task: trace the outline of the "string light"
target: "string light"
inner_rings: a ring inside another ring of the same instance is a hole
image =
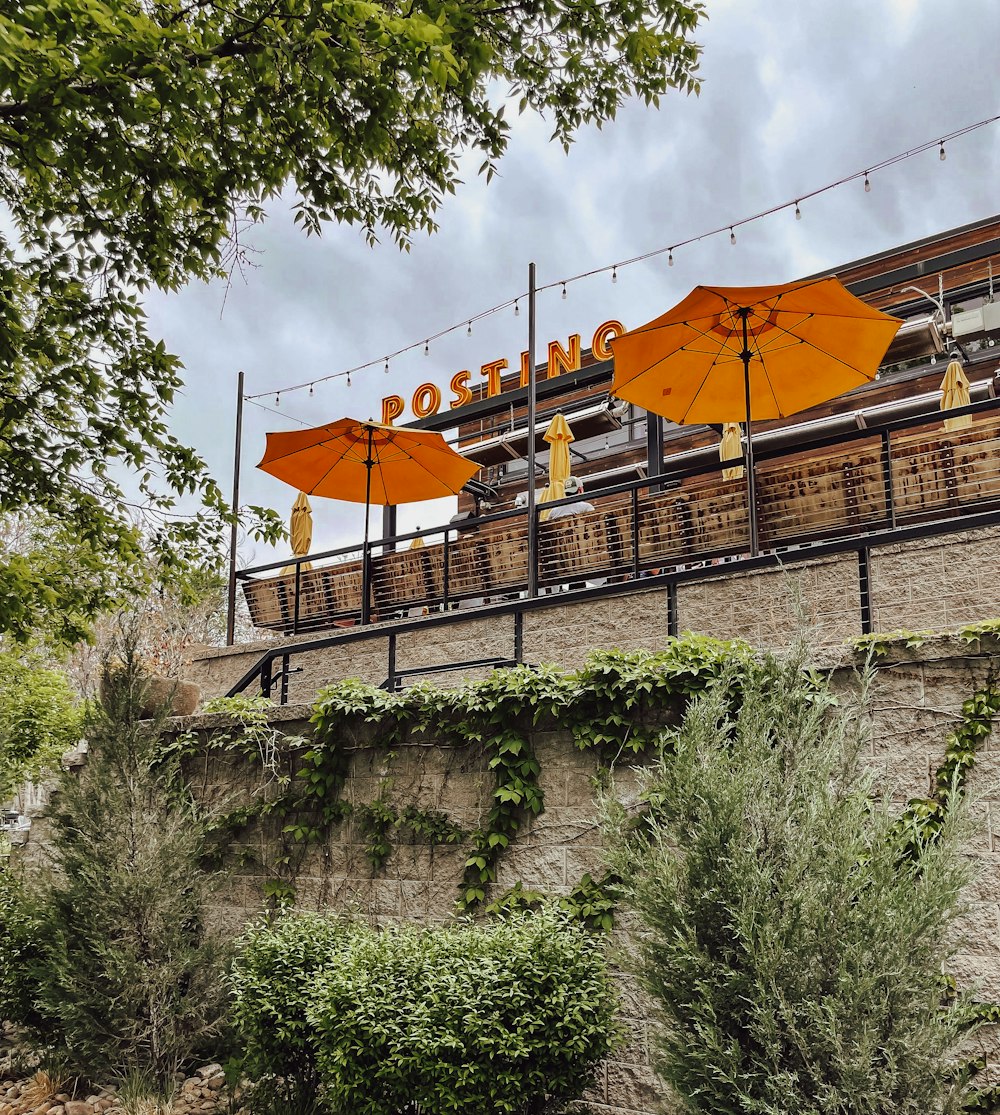
[[[275,398],[275,406],[280,406],[280,393],[276,393]]]
[[[388,375],[389,371],[389,359],[387,355],[384,362],[384,374]]]
[[[352,386],[351,373],[349,370],[346,375],[346,385],[349,389]]]
[[[673,265],[673,250],[704,241],[729,229],[731,245],[736,243],[735,226],[749,224],[794,205],[798,218],[802,201],[818,196],[854,180],[861,178],[865,192],[871,192],[871,174],[907,160],[937,147],[940,160],[946,159],[946,143],[1000,121],[1000,113],[978,121],[889,156],[863,170],[854,172],[820,186],[797,199],[788,200],[733,222],[730,226],[723,225],[691,236],[668,247],[657,248],[614,264],[612,268],[612,282],[617,282],[617,266],[626,266],[667,254],[669,267]],[[606,272],[606,265],[536,288],[546,290]],[[519,297],[512,301],[508,299],[474,316],[475,321],[499,312],[513,304],[515,316],[520,316]],[[456,332],[462,326],[460,321],[427,337],[424,342],[424,353],[429,357],[429,342]],[[280,405],[280,393],[312,387],[310,380],[280,388],[275,395],[275,404]],[[390,354],[386,360],[417,350],[420,341],[416,341]],[[355,372],[375,368],[378,359],[354,367],[350,371]],[[337,371],[316,381],[320,383],[347,375],[347,371]],[[244,399],[251,401],[268,397],[270,390],[253,396],[247,395]],[[467,329],[473,319],[466,318]]]
[[[562,294],[561,296],[563,300],[567,300],[567,289],[566,284],[564,281],[562,284]]]
[[[309,391],[309,395],[311,398],[314,394],[314,385],[310,383]]]
[[[471,337],[472,335],[472,326],[471,319],[468,324],[467,331],[467,336]]]
[[[794,215],[796,220],[801,220],[802,215],[798,201],[796,201]]]

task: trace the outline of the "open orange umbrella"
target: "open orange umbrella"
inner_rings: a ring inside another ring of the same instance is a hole
[[[308,494],[366,504],[364,550],[367,558],[369,533],[368,512],[370,505],[394,505],[431,499],[457,493],[479,470],[480,466],[452,450],[439,433],[344,418],[320,427],[267,434],[265,453],[257,467]]]
[[[872,380],[901,321],[858,300],[835,278],[822,278],[781,285],[746,287],[697,287],[669,312],[610,341],[615,363],[613,394],[678,423],[746,422],[747,473],[752,552],[756,552],[755,500],[751,420],[783,418]]]

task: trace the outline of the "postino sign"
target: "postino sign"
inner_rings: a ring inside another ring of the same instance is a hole
[[[520,374],[516,386],[513,381],[503,385],[503,374],[510,366],[507,358],[498,359],[482,365],[478,371],[479,380],[473,382],[473,374],[468,370],[459,371],[450,378],[449,409],[456,410],[472,402],[475,397],[473,387],[484,386],[486,398],[494,398],[506,389],[528,386],[529,372],[529,353],[523,350],[520,355]],[[566,348],[558,341],[549,341],[545,378],[552,378],[581,367],[581,335],[573,334],[568,339]],[[440,412],[444,401],[441,388],[435,383],[422,383],[415,389],[410,400],[410,409],[415,418],[424,418]],[[612,355],[609,342],[626,331],[620,321],[610,320],[598,326],[592,337],[591,349],[596,359],[602,361],[610,359]],[[383,397],[381,422],[391,424],[404,414],[407,402],[398,393]]]

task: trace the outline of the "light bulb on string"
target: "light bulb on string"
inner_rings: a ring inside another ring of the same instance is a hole
[[[731,225],[730,230],[730,241],[731,245],[735,246],[736,242],[736,237],[735,232],[733,227]]]
[[[562,292],[561,296],[563,300],[567,300],[567,289],[566,284],[564,281],[562,284]]]
[[[352,385],[351,374],[349,370],[346,374],[346,385],[349,389]]]
[[[389,374],[389,360],[387,356],[384,362],[384,374]]]
[[[471,319],[468,324],[467,331],[467,336],[472,336],[472,326]]]
[[[674,265],[674,259],[672,251],[672,248],[668,250],[668,266],[673,267]]]
[[[275,406],[280,406],[280,394],[276,394],[275,397]]]
[[[519,316],[520,311],[519,310],[519,303],[517,299],[515,299],[514,308],[514,315],[515,317]]]
[[[798,201],[796,201],[794,215],[796,220],[802,220],[802,215],[800,207]]]
[[[314,385],[310,383],[309,390],[309,395],[310,397],[314,396]]]
[[[945,161],[947,156],[944,145],[943,140],[939,142],[939,161]]]
[[[429,340],[425,340],[424,353],[425,357],[429,355]]]
[[[864,188],[865,192],[871,192],[871,184],[869,178],[867,170],[864,175]]]
[[[611,279],[612,283],[617,283],[618,280],[617,275],[617,266],[615,265],[612,270],[612,277]]]

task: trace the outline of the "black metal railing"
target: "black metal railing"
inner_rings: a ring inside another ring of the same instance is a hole
[[[976,513],[1000,505],[1000,399],[987,399],[960,410],[919,416],[839,434],[814,437],[789,448],[755,451],[757,537],[752,540],[745,479],[724,479],[720,463],[668,469],[656,476],[606,487],[584,498],[597,502],[591,511],[548,519],[548,513],[578,502],[578,497],[539,506],[537,579],[541,596],[568,587],[610,591],[616,584],[695,565],[744,559],[754,550],[778,552]],[[295,636],[366,621],[401,620],[514,602],[529,592],[526,511],[514,509],[377,539],[359,553],[356,547],[343,547],[304,557],[267,564],[239,572],[254,625]],[[967,428],[945,432],[943,419],[970,418]],[[727,468],[742,466],[739,459],[726,463]],[[416,538],[428,544],[408,548]]]

